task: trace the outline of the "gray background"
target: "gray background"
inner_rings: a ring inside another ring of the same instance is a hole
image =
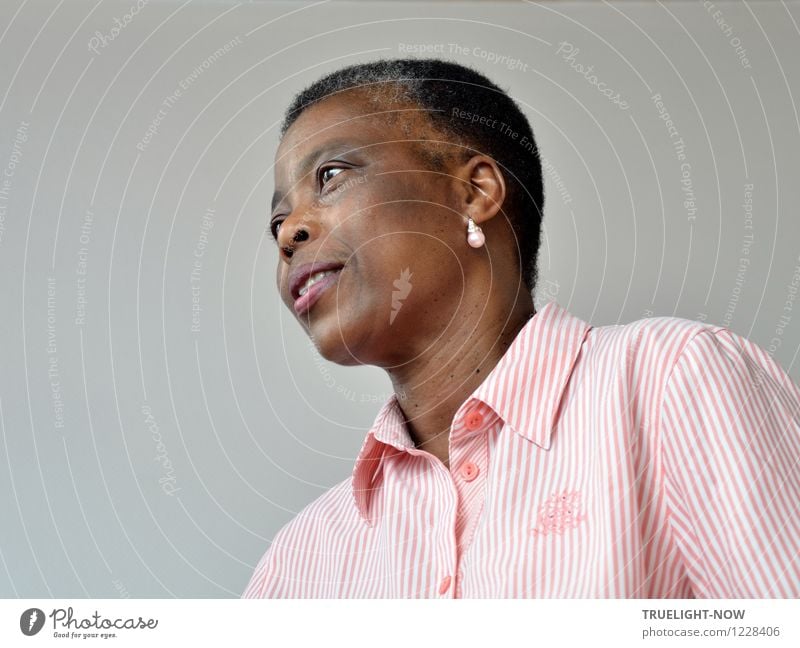
[[[292,94],[328,70],[356,61],[403,54],[406,45],[441,45],[445,57],[475,66],[511,92],[528,113],[548,168],[546,216],[537,306],[552,299],[595,325],[622,323],[651,315],[671,315],[725,324],[767,348],[797,381],[800,377],[800,315],[789,300],[798,287],[800,123],[795,99],[800,91],[800,5],[795,2],[720,3],[722,27],[701,2],[537,3],[255,3],[152,1],[146,4],[113,40],[108,35],[136,1],[3,2],[0,6],[0,300],[4,315],[0,321],[0,595],[8,597],[238,597],[273,535],[306,504],[349,474],[360,444],[391,384],[375,367],[343,368],[323,362],[279,298],[273,281],[277,255],[266,234],[277,120]],[[683,178],[676,150],[652,96],[659,92],[685,146],[688,177]],[[629,103],[623,111],[571,66],[594,65],[593,74]],[[686,207],[683,179],[691,183],[695,205]],[[753,184],[751,215],[743,207],[747,184]],[[489,60],[489,55],[520,60],[511,66]],[[162,109],[157,133],[141,144]],[[562,41],[579,51],[566,61]],[[735,47],[745,48],[749,69],[741,63]],[[749,266],[739,268],[747,242]],[[193,324],[193,296],[201,309]]]

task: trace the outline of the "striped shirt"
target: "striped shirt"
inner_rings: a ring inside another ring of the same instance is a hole
[[[442,597],[675,598],[800,598],[800,389],[764,349],[725,328],[674,317],[653,317],[622,325],[593,327],[551,301],[530,319],[486,379],[458,409],[451,425],[449,444],[450,470],[431,454],[414,447],[395,395],[383,405],[358,454],[352,475],[311,503],[278,532],[243,593],[243,597],[384,598]]]

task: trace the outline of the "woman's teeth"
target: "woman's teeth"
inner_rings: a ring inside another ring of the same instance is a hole
[[[326,276],[331,274],[335,274],[339,270],[329,270],[316,273],[310,276],[299,290],[299,296],[303,296],[308,291],[309,287],[320,280]]]

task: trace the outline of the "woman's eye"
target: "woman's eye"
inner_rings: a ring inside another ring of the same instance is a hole
[[[336,175],[345,169],[342,167],[335,167],[331,167],[323,168],[320,172],[319,176],[322,187],[331,179]]]
[[[270,224],[270,230],[274,239],[277,240],[278,236],[278,231],[284,219],[274,219]]]

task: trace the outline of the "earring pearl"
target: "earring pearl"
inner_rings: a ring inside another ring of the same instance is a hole
[[[485,236],[480,227],[476,225],[471,217],[468,217],[468,223],[467,230],[468,234],[467,239],[469,245],[474,248],[479,248],[485,244]]]

